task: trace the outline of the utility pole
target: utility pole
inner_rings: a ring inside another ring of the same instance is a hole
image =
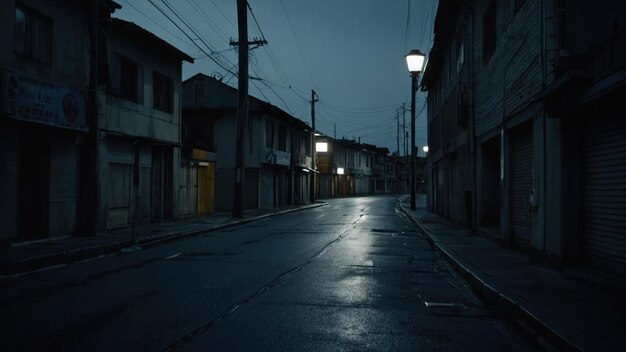
[[[244,133],[247,127],[249,107],[248,82],[249,77],[248,70],[249,56],[248,58],[249,45],[262,45],[267,44],[266,40],[256,39],[248,42],[247,13],[248,4],[246,0],[237,0],[238,33],[239,37],[239,42],[230,41],[230,46],[238,46],[238,93],[236,142],[235,161],[235,179],[233,209],[232,216],[236,218],[243,218],[243,199],[245,174],[244,143]]]
[[[336,139],[336,123],[334,123],[334,139]]]
[[[407,143],[407,139],[406,124],[406,112],[405,103],[402,104],[403,118],[403,126],[404,144],[404,150],[405,150],[404,154],[405,156],[408,155]]]
[[[400,155],[400,149],[399,126],[399,113],[400,112],[396,111],[396,115],[397,129],[397,147],[396,151],[399,158]]]
[[[99,5],[100,1],[95,0],[91,0],[89,11],[90,22],[89,23],[89,39],[90,43],[89,60],[89,76],[86,114],[87,124],[89,128],[81,143],[79,150],[78,213],[76,222],[77,228],[77,233],[82,236],[92,236],[96,234],[97,208],[98,210],[97,177],[96,159],[97,153],[97,106],[96,101],[97,97],[98,75],[98,35]]]
[[[243,137],[248,115],[248,44],[247,15],[247,0],[237,0],[238,32],[239,36],[238,49],[238,65],[239,69],[238,76],[238,95],[237,118],[236,145],[235,176],[234,199],[232,216],[236,218],[243,218],[243,194],[245,169],[244,160],[244,141]]]
[[[313,170],[316,170],[316,165],[315,154],[316,156],[315,148],[316,144],[315,143],[315,136],[316,132],[315,123],[315,103],[319,101],[319,97],[315,91],[311,88],[311,118],[313,134],[311,144],[312,145],[311,149],[312,153],[312,166]],[[315,171],[311,172],[310,193],[310,199],[312,203],[315,201],[315,181],[316,183]]]

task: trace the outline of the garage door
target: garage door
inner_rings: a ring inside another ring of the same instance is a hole
[[[510,134],[510,178],[511,182],[510,195],[511,223],[511,233],[514,245],[525,247],[530,246],[531,236],[531,213],[528,207],[529,196],[532,190],[533,164],[533,152],[532,123],[527,123],[514,129]]]
[[[620,119],[597,119],[588,130],[588,136],[585,148],[585,159],[583,195],[584,235],[584,250],[586,261],[594,267],[622,277],[626,277],[626,122]]]

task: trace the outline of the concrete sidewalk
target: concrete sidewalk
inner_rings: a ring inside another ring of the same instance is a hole
[[[63,265],[103,255],[111,254],[133,246],[132,235],[132,227],[110,231],[89,237],[68,237],[43,241],[38,241],[0,248],[0,278],[20,275],[34,270]],[[217,230],[272,216],[318,207],[328,204],[321,202],[312,204],[275,208],[246,210],[242,219],[236,219],[231,217],[230,213],[216,213],[204,216],[197,216],[185,219],[146,224],[134,228],[136,239],[138,246],[151,246],[176,239]]]
[[[486,303],[492,307],[497,315],[509,320],[536,343],[536,349],[574,351],[623,351],[626,331],[626,290],[623,282],[585,268],[576,268],[560,271],[535,264],[526,256],[506,248],[486,238],[472,234],[468,230],[434,214],[426,211],[424,195],[417,195],[417,210],[411,212],[408,197],[400,198],[402,208],[427,235],[460,275],[464,277]]]

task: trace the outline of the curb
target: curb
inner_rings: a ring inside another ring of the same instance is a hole
[[[126,240],[95,246],[75,249],[67,251],[44,255],[8,263],[8,265],[0,265],[0,279],[17,277],[31,273],[39,270],[57,267],[100,256],[119,252],[123,249],[133,245],[132,240]],[[274,211],[269,213],[194,230],[190,231],[177,233],[158,238],[137,241],[139,245],[145,247],[152,247],[174,241],[180,239],[227,228],[274,216],[307,210],[327,205],[327,202],[321,202],[301,207],[278,211]]]
[[[0,279],[4,278],[20,276],[32,272],[51,267],[55,267],[112,253],[119,251],[123,248],[133,245],[131,241],[117,241],[119,242],[110,243],[98,246],[94,246],[74,249],[63,252],[59,252],[25,259],[20,261],[12,262],[5,266],[0,266]]]
[[[212,232],[239,225],[271,217],[315,208],[327,205],[330,203],[325,202],[308,205],[306,206],[268,213],[257,216],[234,221],[204,228],[185,232],[178,233],[158,238],[139,241],[139,245],[145,247],[152,247],[161,244],[171,242],[175,240],[198,235],[205,233]]]
[[[440,243],[432,231],[425,225],[421,223],[411,211],[405,208],[399,200],[400,209],[428,236],[431,243],[442,253],[445,258],[459,275],[465,279],[483,301],[494,309],[496,316],[509,320],[517,326],[522,332],[527,337],[532,339],[536,345],[534,347],[549,351],[554,350],[579,352],[584,350],[555,331],[537,317],[531,313],[513,299],[498,290],[481,278],[474,272],[473,272],[463,260],[454,256],[444,245]]]

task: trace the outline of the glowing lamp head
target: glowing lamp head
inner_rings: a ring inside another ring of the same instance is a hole
[[[344,172],[344,168],[339,167],[338,169],[337,167],[337,174],[339,175],[343,175],[345,171]]]
[[[405,56],[409,72],[412,74],[418,74],[422,72],[425,58],[425,55],[420,51],[416,49],[412,49],[414,50],[409,51]]]

